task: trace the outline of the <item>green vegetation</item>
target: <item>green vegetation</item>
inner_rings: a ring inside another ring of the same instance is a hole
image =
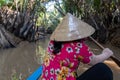
[[[15,70],[12,72],[11,79],[12,80],[22,80],[20,79],[19,78]]]
[[[91,25],[96,29],[96,31],[93,36],[95,39],[102,43],[110,42],[111,43],[115,46],[116,46],[120,47],[120,0],[0,0],[0,48],[5,48],[14,47],[23,40],[32,41],[34,41],[38,40],[47,33],[52,33],[56,27],[60,22],[66,13],[70,13],[81,19]],[[45,50],[40,46],[38,46],[36,50],[36,54],[38,63],[41,64],[44,56],[45,56]],[[18,75],[15,73],[14,73],[11,78],[11,80],[20,80]],[[105,35],[100,35],[103,34]]]
[[[0,7],[2,7],[4,5],[8,5],[8,4],[12,3],[13,0],[0,0]]]
[[[52,32],[60,22],[64,14],[68,13],[68,12],[83,20],[94,27],[96,30],[95,34],[92,36],[100,41],[99,42],[105,43],[107,41],[115,41],[111,39],[113,39],[116,35],[120,34],[115,31],[118,30],[120,22],[120,1],[118,0],[1,0],[0,3],[1,10],[0,17],[1,17],[0,24],[1,24],[6,28],[4,29],[10,32],[16,36],[24,40],[33,41],[34,41],[38,40],[41,36],[47,32],[48,33],[52,33]],[[103,33],[106,35],[101,35]]]
[[[47,50],[44,49],[39,45],[36,50],[36,55],[37,59],[36,57],[38,64],[42,64],[45,56],[45,51]]]

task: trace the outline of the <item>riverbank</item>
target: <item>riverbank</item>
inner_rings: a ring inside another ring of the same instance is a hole
[[[46,38],[48,39],[44,39],[39,41],[35,43],[31,43],[24,41],[26,42],[22,42],[15,48],[13,48],[5,50],[0,50],[0,80],[12,80],[11,77],[12,77],[14,73],[18,79],[19,78],[21,79],[19,80],[24,80],[34,71],[40,66],[41,62],[41,60],[39,63],[40,54],[39,56],[38,51],[39,47],[41,49],[40,52],[41,50],[46,48],[49,40],[49,37]],[[110,59],[109,59],[104,62],[112,69],[114,76],[114,80],[119,80],[120,78],[120,68]],[[90,45],[90,49],[94,52],[98,54],[100,54],[102,50],[96,45],[91,41],[89,41],[85,42],[89,45]],[[82,64],[81,64],[78,70],[78,73],[79,75],[89,68],[91,66],[89,66]],[[116,47],[114,47],[108,44],[107,44],[103,46],[108,47],[112,49],[115,53],[115,55],[119,55],[120,49]]]

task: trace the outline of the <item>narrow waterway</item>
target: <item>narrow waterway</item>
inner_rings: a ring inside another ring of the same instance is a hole
[[[45,54],[43,54],[47,46],[49,39],[49,37],[46,38],[48,39],[44,39],[39,41],[35,43],[30,43],[26,41],[22,42],[15,48],[4,50],[0,50],[0,80],[12,80],[13,75],[14,76],[20,79],[20,80],[24,80],[35,70],[39,67],[42,61],[41,56],[43,55]],[[114,74],[114,80],[119,80],[120,78],[120,68],[111,60],[106,60],[105,62],[112,70]],[[87,44],[91,46],[91,50],[99,54],[101,51],[95,44],[91,42],[87,42]],[[80,74],[90,67],[82,64],[79,68],[78,70],[78,74]],[[109,46],[110,48],[114,49],[114,50],[118,55],[120,51],[120,49],[118,48],[117,48]],[[108,45],[104,45],[107,47],[108,47]]]
[[[6,50],[1,50],[0,53],[0,80],[12,80],[11,78],[13,75],[14,73],[18,78],[19,74],[22,78],[25,78],[27,74],[31,71],[32,71],[40,65],[34,60],[36,59],[34,59],[36,55],[35,54],[36,45],[33,43],[23,42],[21,43],[15,48],[10,49]]]
[[[20,78],[21,80],[25,80],[27,76],[28,77],[35,69],[37,69],[40,65],[41,64],[38,58],[41,58],[37,56],[36,56],[38,51],[38,47],[43,48],[41,49],[45,49],[48,43],[47,44],[48,40],[49,39],[44,39],[42,40],[41,40],[35,43],[33,42],[34,43],[30,43],[26,41],[21,42],[16,48],[13,48],[4,50],[0,50],[0,80],[12,80],[13,76],[17,77],[15,78]]]

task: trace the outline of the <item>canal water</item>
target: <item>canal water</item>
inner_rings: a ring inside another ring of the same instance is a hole
[[[35,70],[41,65],[43,59],[41,58],[44,56],[45,50],[47,46],[49,39],[49,37],[46,37],[46,39],[43,39],[35,43],[30,43],[26,41],[21,42],[16,48],[13,48],[4,50],[0,50],[0,80],[26,80],[27,77]],[[106,60],[105,62],[112,70],[114,74],[114,80],[120,80],[120,68],[110,59]],[[90,45],[92,51],[98,54],[100,54],[101,51],[98,46],[97,46],[92,42],[90,41],[86,43],[89,45]],[[78,69],[78,73],[79,75],[89,68],[90,66],[82,64],[81,64],[79,68]],[[114,48],[112,47],[113,50],[117,52],[118,55],[120,51],[120,49],[115,47]],[[104,46],[108,47],[108,45],[106,45]],[[109,46],[110,47],[111,49],[111,46]]]

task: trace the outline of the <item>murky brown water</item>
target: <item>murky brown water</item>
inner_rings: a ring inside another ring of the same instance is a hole
[[[45,49],[47,45],[49,39],[48,38],[44,40],[42,40],[36,43],[32,43],[24,42],[21,43],[15,48],[4,50],[0,50],[0,80],[12,80],[11,77],[13,73],[16,73],[16,76],[20,78],[21,80],[25,80],[31,73],[39,67],[41,62],[36,58],[39,56],[36,51],[38,48],[39,50],[38,45],[41,45],[39,46],[41,49]],[[108,60],[104,62],[108,65],[109,65],[114,73],[114,80],[119,80],[120,78],[120,69],[113,61],[109,60]],[[90,45],[91,45],[91,49],[96,52],[99,53],[100,53],[101,50],[94,44],[90,42],[87,43]],[[90,67],[82,64],[79,68],[78,70],[79,74],[80,74]],[[111,49],[116,49],[114,50],[119,53],[116,54],[119,54],[120,50],[119,48],[113,48]]]
[[[34,57],[35,59],[35,53],[36,45],[33,43],[23,42],[18,46],[16,47],[18,48],[16,48],[5,50],[0,51],[0,80],[11,80],[11,77],[12,73],[16,72],[18,76],[20,74],[23,76],[21,77],[26,77],[26,73],[27,74],[31,71],[32,71],[40,65],[35,61]]]
[[[20,77],[23,79],[21,80],[25,80],[28,75],[29,75],[36,69],[40,66],[40,62],[38,62],[36,58],[37,58],[36,55],[36,49],[38,49],[38,45],[41,45],[43,49],[44,48],[47,46],[48,39],[46,40],[42,40],[36,43],[30,43],[25,41],[20,43],[16,48],[9,49],[5,50],[0,50],[0,80],[12,80],[11,77],[13,73],[16,73],[17,78]]]

